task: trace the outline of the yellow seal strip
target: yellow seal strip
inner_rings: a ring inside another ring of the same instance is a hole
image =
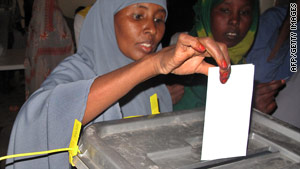
[[[72,166],[76,166],[73,163],[73,157],[77,155],[79,153],[80,153],[79,149],[77,143],[78,145],[78,141],[81,129],[81,122],[76,119],[75,119],[72,135],[72,136],[69,147],[71,150],[69,152],[69,162]]]
[[[160,114],[159,110],[158,101],[157,94],[156,93],[154,94],[150,97],[150,101],[151,107],[152,115],[159,114]]]
[[[151,111],[152,115],[160,114],[159,109],[157,95],[156,93],[154,94],[151,96],[150,95],[150,99]],[[137,115],[135,116],[129,116],[123,118],[125,119],[139,117],[144,116],[142,115]]]
[[[51,150],[45,151],[36,152],[26,153],[17,154],[0,157],[0,161],[3,160],[11,158],[21,157],[28,156],[40,155],[47,154],[56,153],[58,152],[69,151],[69,161],[72,166],[74,166],[73,161],[73,157],[77,155],[77,153],[81,153],[80,152],[78,148],[78,145],[77,145],[80,132],[81,128],[81,122],[76,119],[75,120],[72,135],[72,136],[69,148],[64,148]]]
[[[0,157],[0,161],[3,160],[11,158],[21,157],[28,156],[40,155],[45,154],[55,153],[57,152],[68,151],[72,150],[69,148],[60,148],[62,149],[57,149],[45,151],[37,152],[26,153],[18,154],[11,155]]]

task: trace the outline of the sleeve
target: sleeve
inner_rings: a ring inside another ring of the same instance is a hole
[[[261,82],[268,82],[274,79],[274,77],[278,70],[279,64],[281,63],[281,59],[273,59],[272,62],[268,62],[267,59],[271,52],[276,42],[279,33],[279,29],[286,16],[286,9],[279,7],[275,7],[266,11],[260,18],[259,25],[254,44],[249,52],[246,57],[246,62],[255,64],[255,80]]]
[[[25,102],[17,116],[12,131],[8,151],[8,155],[13,154],[35,152],[69,147],[74,121],[75,119],[82,120],[86,106],[86,103],[90,87],[96,77],[95,74],[88,64],[77,58],[72,58],[64,61],[56,68],[38,90]],[[34,169],[47,168],[51,168],[55,169],[60,168],[70,168],[67,151],[62,153],[57,153],[35,157],[23,157],[7,160],[7,168],[10,169],[14,168],[17,169],[29,168]]]
[[[279,7],[274,7],[269,9],[260,16],[259,21],[258,32],[257,32],[254,44],[252,48],[258,49],[262,48],[266,48],[269,47],[270,42],[274,34],[278,33],[280,26],[281,28],[282,23],[285,18],[287,10],[285,8]]]

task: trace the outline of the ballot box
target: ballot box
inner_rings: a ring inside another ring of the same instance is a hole
[[[201,161],[201,155],[204,121],[204,109],[193,110],[174,112],[113,121],[103,122],[93,124],[85,128],[79,141],[79,148],[81,153],[76,156],[73,161],[77,169],[142,169],[200,169],[204,168],[227,169],[300,169],[300,130],[283,122],[269,116],[253,110],[251,114],[249,137],[246,156],[206,161]]]

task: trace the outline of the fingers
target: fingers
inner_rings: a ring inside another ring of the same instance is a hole
[[[278,80],[274,81],[270,81],[272,82],[258,84],[255,88],[254,99],[254,107],[259,110],[265,113],[270,114],[276,109],[277,105],[275,99],[275,97],[281,88],[285,85],[285,81],[283,80]]]
[[[269,93],[273,91],[277,91],[282,87],[285,85],[285,81],[283,80],[276,80],[274,81],[270,81],[272,82],[258,84],[256,87],[256,91],[258,95],[261,95]]]
[[[255,100],[254,107],[262,112],[269,114],[271,114],[276,109],[277,105],[275,101],[274,93],[276,92],[271,92],[273,93],[265,94],[266,95],[261,95],[255,98]]]
[[[274,99],[269,105],[268,103],[267,109],[266,107],[265,113],[270,114],[273,112],[274,112],[274,111],[277,107],[277,105]]]
[[[230,75],[230,60],[227,49],[226,44],[218,43],[211,38],[207,37],[203,38],[193,37],[189,35],[185,34],[180,34],[175,48],[169,50],[174,52],[170,54],[175,56],[170,60],[164,60],[163,64],[161,64],[163,68],[168,68],[164,70],[172,69],[171,72],[178,74],[185,74],[200,73],[208,75],[208,68],[214,66],[203,61],[204,57],[213,57],[216,61],[220,68],[220,79],[221,83],[226,83]]]
[[[277,108],[277,104],[276,104],[275,100],[273,100],[267,104],[266,103],[266,107],[265,107],[261,110],[258,108],[256,108],[264,113],[268,114],[272,114],[275,110]]]
[[[199,38],[199,42],[205,46],[206,50],[207,53],[212,57],[213,57],[219,66],[220,68],[220,80],[222,84],[226,83],[230,75],[231,69],[230,59],[229,56],[227,47],[225,44],[216,42],[213,39],[209,38]]]
[[[178,40],[177,46],[182,49],[186,52],[190,52],[189,54],[192,56],[198,56],[202,54],[202,56],[204,56],[203,53],[204,54],[206,50],[205,46],[201,43],[199,42],[198,38],[190,36],[191,35],[184,34],[180,34]]]
[[[205,75],[208,75],[208,71],[210,67],[215,67],[215,65],[210,64],[204,61],[203,60],[200,67],[199,65],[197,72],[200,72]]]

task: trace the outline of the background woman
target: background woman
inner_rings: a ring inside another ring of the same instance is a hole
[[[230,58],[232,64],[238,64],[245,63],[244,57],[250,48],[254,40],[257,26],[258,14],[258,0],[213,0],[209,1],[205,0],[198,0],[194,7],[195,17],[195,23],[192,29],[189,33],[193,36],[200,37],[209,37],[213,38],[217,41],[227,45]],[[174,105],[174,110],[182,110],[205,106],[206,101],[207,79],[201,75],[193,75],[184,79],[183,79],[185,86],[183,98],[178,103]],[[212,60],[208,58],[206,60],[214,65],[216,63]],[[178,78],[182,81],[181,77]]]
[[[26,49],[25,70],[25,81],[26,99],[35,91],[39,88],[42,83],[54,68],[65,58],[70,55],[74,53],[74,48],[71,33],[63,16],[57,4],[56,0],[35,0],[33,4],[32,16],[28,28],[28,36]]]

